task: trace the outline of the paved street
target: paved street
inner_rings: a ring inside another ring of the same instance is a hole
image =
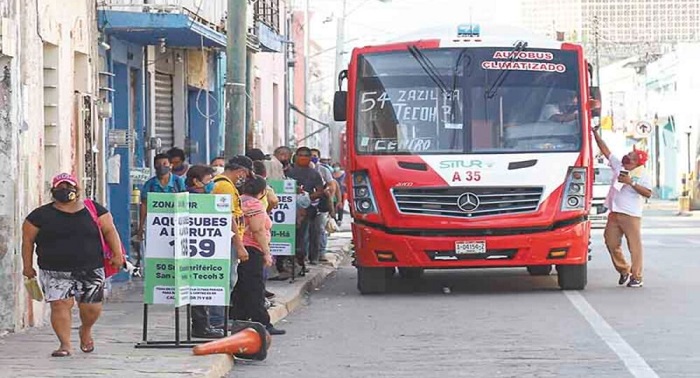
[[[274,339],[275,347],[266,361],[237,364],[230,376],[238,378],[255,377],[447,377],[460,376],[549,377],[553,376],[606,377],[685,377],[696,376],[700,370],[700,355],[693,341],[700,339],[700,295],[700,278],[695,274],[700,267],[697,251],[700,247],[700,217],[685,218],[670,216],[670,211],[648,211],[644,224],[646,251],[645,287],[641,289],[620,288],[602,241],[602,230],[594,230],[594,257],[589,267],[589,285],[585,292],[563,292],[558,289],[555,277],[530,277],[524,269],[502,270],[432,271],[411,288],[393,289],[391,293],[379,296],[362,296],[357,292],[354,267],[345,266],[309,299],[309,305],[286,319],[284,325],[289,335]],[[450,294],[443,293],[444,287],[450,287]]]

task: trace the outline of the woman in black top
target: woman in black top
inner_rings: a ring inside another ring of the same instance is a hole
[[[63,173],[53,179],[51,193],[55,201],[38,208],[31,212],[23,224],[23,241],[22,245],[23,273],[28,279],[38,275],[33,266],[33,254],[35,246],[40,270],[39,279],[41,283],[46,301],[50,303],[52,326],[60,342],[59,348],[51,354],[55,357],[66,357],[71,355],[71,311],[75,300],[78,304],[82,323],[79,332],[81,350],[86,353],[93,352],[94,346],[91,331],[101,312],[102,308],[105,275],[104,268],[104,254],[99,229],[84,202],[79,196],[79,186],[74,176]],[[104,207],[94,204],[105,241],[115,253],[110,263],[113,267],[118,268],[124,264],[120,239],[111,215]]]

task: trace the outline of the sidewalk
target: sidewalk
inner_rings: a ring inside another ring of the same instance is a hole
[[[95,351],[91,354],[83,354],[79,349],[77,312],[74,311],[73,356],[66,358],[51,358],[50,354],[59,344],[50,326],[10,335],[0,338],[0,377],[123,377],[221,377],[230,371],[233,366],[233,358],[227,355],[193,356],[190,349],[137,349],[133,347],[142,338],[143,290],[142,281],[138,279],[130,283],[128,290],[115,290],[105,307],[102,315],[94,329]],[[339,233],[330,238],[328,250],[336,252],[329,257],[329,264],[311,267],[311,272],[292,283],[288,281],[267,281],[267,289],[277,294],[270,312],[274,324],[302,305],[305,293],[321,285],[325,278],[336,270],[344,256],[342,249],[349,241],[347,233]],[[174,318],[172,309],[164,306],[149,306],[149,339],[174,340]],[[181,335],[186,335],[185,320],[185,310],[181,309]],[[287,336],[274,336],[271,348],[275,348],[274,338]]]

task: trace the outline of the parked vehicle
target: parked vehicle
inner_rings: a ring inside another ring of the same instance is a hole
[[[592,227],[605,227],[609,211],[605,206],[605,200],[613,180],[613,171],[609,166],[601,164],[597,164],[594,169],[594,180],[592,193],[593,193],[589,217]]]

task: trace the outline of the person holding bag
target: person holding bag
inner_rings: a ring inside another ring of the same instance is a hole
[[[80,348],[85,354],[94,351],[94,342],[92,336],[92,328],[101,314],[106,274],[104,268],[108,268],[108,275],[118,272],[125,263],[122,244],[110,213],[102,206],[89,200],[80,198],[78,181],[70,174],[62,173],[53,178],[51,193],[54,201],[36,209],[27,216],[22,228],[22,243],[23,275],[30,279],[36,277],[37,273],[33,266],[33,256],[35,248],[38,259],[39,276],[45,299],[51,305],[51,323],[60,343],[59,348],[52,353],[52,357],[66,357],[71,355],[71,311],[76,300],[79,307],[81,322],[79,331],[80,341]]]

